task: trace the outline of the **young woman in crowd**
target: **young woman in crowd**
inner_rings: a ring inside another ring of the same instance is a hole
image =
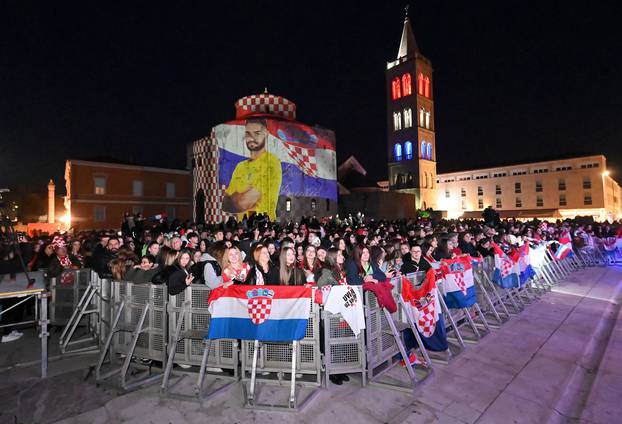
[[[255,264],[249,273],[247,278],[244,284],[259,285],[278,285],[279,281],[279,270],[277,266],[271,264],[269,252],[267,247],[261,244],[257,244],[254,248],[252,254]]]
[[[122,245],[118,250],[115,258],[111,260],[109,264],[113,279],[117,281],[121,281],[125,279],[125,275],[129,269],[130,269],[139,262],[137,255],[134,252],[128,245]]]
[[[317,251],[315,246],[309,244],[304,250],[304,254],[302,262],[301,261],[300,266],[304,273],[307,283],[314,283],[314,274],[315,270],[320,266],[319,262],[317,258]]]
[[[353,250],[352,258],[347,261],[345,265],[347,280],[350,285],[361,285],[367,282],[377,283],[377,282],[386,280],[387,276],[379,269],[377,265],[371,262],[370,251],[365,245],[356,245]]]
[[[315,273],[315,279],[319,288],[329,285],[332,286],[334,285],[347,284],[344,266],[345,259],[341,250],[334,248],[330,248],[327,252],[326,257],[320,268]]]
[[[161,262],[159,266],[159,270],[156,274],[152,279],[153,284],[167,284],[170,276],[176,269],[174,265],[178,255],[178,252],[174,251],[167,247],[166,248],[163,246],[161,253]]]
[[[301,268],[297,264],[295,250],[290,247],[286,247],[281,250],[280,256],[279,279],[279,285],[304,285],[306,282],[306,278],[304,273]]]
[[[232,284],[243,284],[246,280],[250,271],[250,265],[247,263],[242,261],[241,253],[238,247],[234,246],[226,249],[223,255],[221,266],[222,271],[223,283],[224,286],[228,286]]]
[[[168,281],[168,291],[170,295],[175,295],[184,291],[194,280],[194,276],[191,271],[192,261],[191,252],[183,248],[179,253],[179,254],[173,266],[175,269],[170,275]]]

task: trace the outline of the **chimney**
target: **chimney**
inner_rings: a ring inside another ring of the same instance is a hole
[[[52,179],[51,178],[48,184],[48,223],[52,224],[55,223],[55,185]]]

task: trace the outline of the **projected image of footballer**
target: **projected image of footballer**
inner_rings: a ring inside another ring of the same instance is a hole
[[[239,162],[234,169],[229,185],[226,190],[222,206],[223,212],[237,212],[240,220],[245,213],[248,217],[255,213],[266,213],[273,222],[276,218],[276,208],[282,180],[282,172],[280,160],[266,150],[266,144],[268,133],[266,121],[262,119],[252,119],[246,121],[244,137],[245,143],[250,152],[250,158]]]

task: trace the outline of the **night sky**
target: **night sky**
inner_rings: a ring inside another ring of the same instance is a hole
[[[61,185],[65,159],[113,158],[137,164],[184,168],[186,144],[210,133],[210,127],[234,117],[234,101],[246,95],[262,92],[266,85],[270,92],[290,99],[297,104],[299,121],[325,126],[336,131],[339,163],[354,153],[374,178],[386,178],[385,62],[396,59],[402,28],[405,2],[337,2],[170,2],[167,8],[148,1],[139,6],[48,2],[13,1],[0,5],[0,187],[15,188],[21,182],[42,192],[50,175]],[[438,172],[596,152],[606,154],[613,177],[622,181],[622,18],[614,2],[526,1],[441,1],[413,2],[410,14],[420,51],[433,62]]]

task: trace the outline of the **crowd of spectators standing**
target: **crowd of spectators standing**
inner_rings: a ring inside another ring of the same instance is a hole
[[[342,284],[361,285],[382,282],[398,274],[425,271],[440,260],[466,254],[476,257],[493,255],[492,241],[504,249],[539,240],[556,240],[563,234],[570,234],[576,247],[596,243],[607,237],[622,236],[620,223],[602,224],[573,220],[555,222],[500,220],[489,212],[486,220],[443,220],[435,222],[425,219],[391,221],[363,219],[357,216],[341,220],[337,217],[326,219],[307,218],[283,225],[271,222],[264,215],[237,222],[232,218],[224,224],[214,225],[164,220],[148,223],[126,215],[120,231],[83,232],[78,234],[35,237],[20,236],[18,245],[28,271],[44,269],[48,277],[60,278],[67,269],[92,268],[100,277],[143,283],[166,284],[170,295],[181,293],[189,284],[205,284],[212,288],[234,284],[305,285],[324,286]],[[21,266],[10,243],[0,242],[0,274],[20,272]]]

